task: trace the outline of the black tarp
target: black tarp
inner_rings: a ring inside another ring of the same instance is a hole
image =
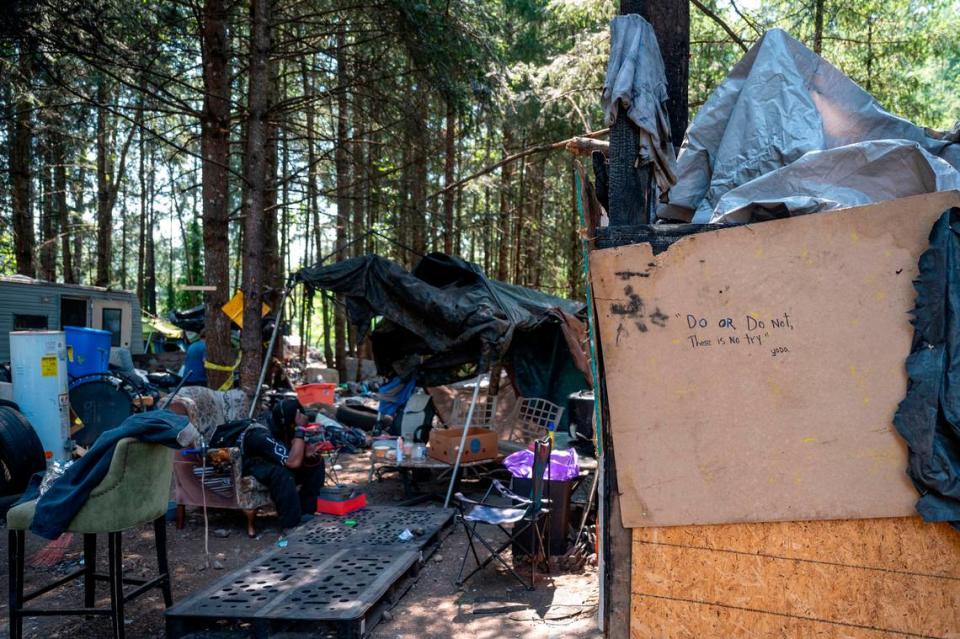
[[[173,325],[183,330],[198,333],[204,328],[205,318],[205,303],[191,308],[180,311],[174,310],[168,311],[166,319]]]
[[[960,209],[955,208],[943,214],[930,233],[930,246],[919,259],[919,275],[914,284],[917,292],[913,323],[915,328],[912,350],[906,364],[909,380],[907,395],[899,405],[894,424],[909,446],[908,473],[921,496],[916,505],[918,513],[928,522],[949,522],[960,530]]]
[[[446,254],[434,253],[423,258],[412,272],[385,258],[370,254],[326,266],[307,267],[294,276],[312,290],[323,290],[343,295],[350,321],[357,326],[362,340],[377,317],[382,318],[370,335],[378,371],[384,375],[406,377],[415,374],[421,384],[429,386],[445,384],[473,377],[498,360],[508,366],[522,396],[545,398],[565,407],[568,394],[590,387],[574,359],[563,333],[564,315],[585,318],[586,305],[487,278],[477,265]]]

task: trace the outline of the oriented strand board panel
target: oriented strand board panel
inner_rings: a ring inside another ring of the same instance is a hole
[[[906,447],[891,425],[894,413],[906,390],[905,360],[913,337],[909,317],[915,298],[912,281],[933,224],[944,210],[960,204],[960,194],[951,192],[698,234],[684,238],[656,257],[646,243],[592,252],[589,260],[599,321],[623,518],[627,527],[743,522],[895,517],[912,514],[916,493],[905,474]]]
[[[698,639],[703,637],[892,639],[897,636],[960,639],[960,533],[943,524],[923,524],[917,517],[865,520],[762,523],[635,529],[632,566],[631,634],[636,639]]]

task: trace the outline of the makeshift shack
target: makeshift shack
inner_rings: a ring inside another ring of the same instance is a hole
[[[616,636],[649,637],[955,637],[960,624],[960,534],[944,523],[923,523],[915,513],[923,461],[950,454],[931,441],[910,450],[893,426],[900,402],[921,384],[934,396],[956,393],[939,378],[908,377],[906,362],[918,344],[910,318],[915,309],[942,314],[945,299],[919,300],[913,284],[936,221],[959,204],[956,144],[893,116],[835,68],[777,30],[755,45],[701,110],[687,135],[661,218],[710,224],[631,227],[601,231],[589,264],[605,387],[604,399],[615,458],[618,500],[610,520],[632,530],[627,545],[615,547],[615,562],[631,558],[629,628]],[[954,266],[935,252],[924,259],[942,270]],[[936,401],[926,417],[936,420]]]
[[[570,394],[589,387],[589,370],[583,348],[585,305],[487,278],[479,267],[456,257],[433,252],[423,258],[411,272],[384,258],[370,254],[330,265],[304,268],[294,276],[312,291],[320,290],[343,295],[350,321],[359,328],[361,341],[369,332],[378,371],[386,377],[416,378],[422,386],[437,386],[471,378],[500,362],[507,368],[521,396],[542,398],[564,407]]]

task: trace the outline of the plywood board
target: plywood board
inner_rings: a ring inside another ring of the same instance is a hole
[[[867,520],[764,523],[634,529],[631,629],[633,638],[671,639],[710,637],[807,637],[873,639],[910,636],[957,638],[960,630],[960,534],[945,524],[929,525],[914,517]]]
[[[646,243],[591,252],[590,269],[599,321],[623,518],[627,527],[738,522],[892,517],[912,514],[916,493],[905,474],[906,448],[892,427],[892,417],[907,388],[904,364],[913,337],[909,317],[915,298],[912,282],[932,225],[945,209],[960,204],[960,195],[954,192],[915,197],[851,209],[704,233],[682,239],[656,257]]]

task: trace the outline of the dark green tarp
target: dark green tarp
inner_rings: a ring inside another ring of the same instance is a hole
[[[378,371],[386,376],[408,377],[414,373],[422,385],[433,386],[464,380],[486,371],[492,363],[500,359],[510,370],[522,396],[545,398],[565,408],[568,394],[590,387],[563,335],[564,316],[585,317],[585,305],[487,278],[477,265],[438,252],[425,256],[412,272],[385,258],[370,254],[326,266],[307,267],[294,276],[312,290],[323,290],[343,295],[349,319],[359,329],[361,340],[377,318],[381,318],[370,335]]]

